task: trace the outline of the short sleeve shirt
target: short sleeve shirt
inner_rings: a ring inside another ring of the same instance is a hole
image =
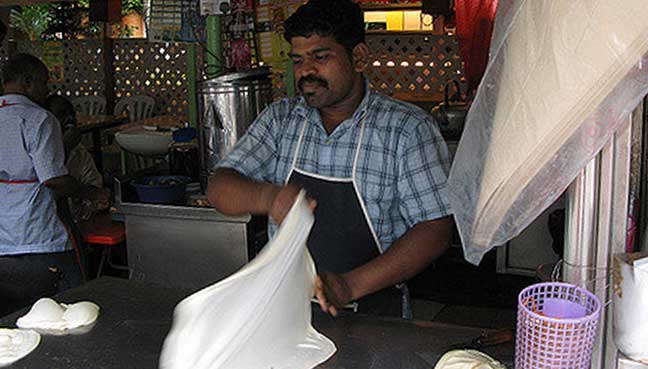
[[[64,150],[60,126],[54,116],[34,103],[26,97],[19,95],[5,95],[0,97],[0,200],[0,255],[15,255],[19,254],[59,252],[69,248],[67,232],[57,217],[54,193],[42,184],[47,180],[67,174],[67,170],[64,165]]]
[[[100,188],[103,186],[103,179],[101,174],[97,169],[91,154],[88,151],[81,143],[80,143],[71,150],[66,161],[66,167],[68,170],[70,175],[82,184]]]
[[[271,105],[263,111],[227,156],[218,163],[216,167],[231,168],[252,179],[277,184],[286,183],[296,154],[295,166],[305,171],[328,177],[351,178],[361,124],[364,120],[365,128],[360,148],[355,176],[359,191],[382,248],[386,249],[409,229],[418,223],[450,215],[450,206],[445,192],[449,162],[448,149],[433,118],[418,107],[372,92],[367,87],[367,93],[351,118],[343,122],[329,135],[324,128],[318,111],[308,106],[302,98],[284,99]],[[299,153],[294,152],[303,127],[303,135]]]

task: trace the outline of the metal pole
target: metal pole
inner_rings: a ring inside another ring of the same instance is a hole
[[[614,210],[619,208],[614,203],[615,192],[618,192],[614,178],[617,150],[616,140],[612,139],[602,150],[598,157],[600,162],[599,183],[599,201],[597,205],[598,217],[596,242],[591,246],[594,250],[594,258],[590,267],[593,283],[588,287],[598,298],[603,305],[601,310],[596,340],[594,346],[592,360],[592,368],[609,368],[614,366],[604,365],[609,355],[606,351],[606,341],[611,338],[608,334],[607,302],[610,296],[608,292],[609,288],[609,282],[611,275],[608,271],[608,267],[611,263],[613,232],[614,221],[612,217]]]
[[[207,69],[207,73],[210,78],[216,77],[223,73],[223,70],[225,66],[223,62],[221,28],[221,15],[211,15],[207,17],[207,48],[208,52],[207,59],[208,66]]]
[[[196,46],[193,42],[192,43],[187,44],[187,72],[188,94],[188,117],[190,126],[196,128],[198,127],[198,120],[197,91],[197,81],[196,58]]]
[[[623,125],[615,134],[613,138],[592,161],[584,169],[569,189],[567,203],[567,210],[563,281],[584,287],[596,294],[603,305],[600,316],[599,329],[592,356],[592,369],[616,368],[617,352],[613,339],[612,324],[612,308],[608,303],[611,297],[611,275],[609,271],[612,255],[625,249],[630,173],[630,165],[632,134],[632,116],[627,123]]]
[[[644,111],[644,105],[640,104],[629,118],[628,124],[617,132],[615,136],[616,149],[614,181],[615,185],[612,214],[612,225],[611,256],[617,253],[626,252],[626,234],[629,203],[629,193],[631,178],[641,176],[640,165],[632,165],[629,159],[635,150],[634,160],[643,160],[636,153],[637,148],[632,145],[641,145],[641,137],[644,133],[643,119]],[[613,304],[606,311],[605,340],[603,344],[604,358],[601,362],[604,368],[610,368],[647,369],[648,365],[634,362],[620,355],[615,344],[613,334]],[[613,292],[610,287],[607,294],[611,300]]]
[[[566,203],[566,218],[563,277],[564,281],[586,288],[591,289],[589,282],[592,278],[589,268],[584,267],[592,264],[592,254],[595,249],[590,246],[595,245],[597,216],[596,207],[598,200],[598,186],[599,162],[597,157],[592,160],[581,172],[569,188]]]

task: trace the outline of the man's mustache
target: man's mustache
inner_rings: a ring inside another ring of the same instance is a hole
[[[298,82],[298,87],[302,92],[303,90],[303,85],[307,83],[320,85],[321,87],[328,88],[328,82],[325,80],[314,75],[308,75],[310,76],[302,77]]]

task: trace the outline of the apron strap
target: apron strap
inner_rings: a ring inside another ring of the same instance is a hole
[[[352,177],[353,182],[355,183],[356,173],[357,165],[359,157],[360,150],[363,138],[365,126],[365,119],[363,116],[361,123],[361,128],[359,137],[353,162]]]
[[[285,184],[288,184],[290,178],[292,173],[295,168],[302,141],[308,120],[306,118],[302,126],[293,156],[293,159],[289,173],[285,180]]]

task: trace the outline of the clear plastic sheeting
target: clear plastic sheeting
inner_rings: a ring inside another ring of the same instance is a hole
[[[235,274],[186,298],[177,305],[171,330],[165,341],[160,360],[160,369],[213,369],[222,368],[233,369],[264,368],[268,369],[311,368],[329,358],[337,350],[333,342],[316,331],[311,324],[311,301],[316,273],[314,263],[306,247],[306,239],[315,220],[302,191],[275,236],[257,257]]]
[[[449,177],[449,194],[467,260],[477,265],[485,253],[495,246],[502,245],[525,229],[537,216],[560,196],[581,170],[611,138],[616,129],[626,122],[628,115],[648,91],[648,8],[644,0],[628,0],[621,3],[605,0],[582,0],[562,1],[540,0],[500,0],[491,47],[489,64],[469,113]]]

